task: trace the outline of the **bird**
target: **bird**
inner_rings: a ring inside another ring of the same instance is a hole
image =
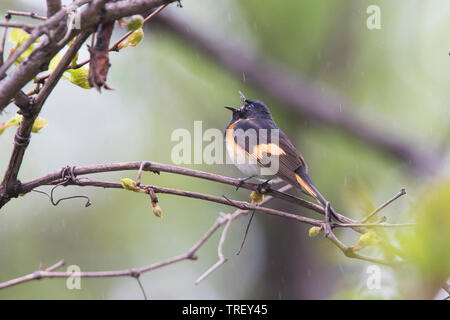
[[[303,157],[285,133],[275,123],[269,109],[263,101],[248,99],[239,91],[243,104],[240,108],[225,106],[228,110],[232,111],[232,117],[226,128],[224,136],[227,153],[235,165],[246,177],[240,179],[237,189],[241,186],[243,182],[253,178],[264,181],[260,186],[267,187],[269,183],[281,180],[290,184],[305,194],[312,197],[324,207],[326,218],[326,222],[331,221],[331,216],[336,218],[335,213],[324,196],[320,193],[313,183],[308,173],[308,167]],[[270,166],[273,160],[278,162],[277,171],[264,176],[264,169]],[[253,139],[251,134],[246,134],[251,131],[257,133]],[[265,135],[257,134],[262,131],[266,131]],[[279,139],[272,139],[275,135]],[[325,233],[329,231],[326,227]],[[272,136],[273,132],[277,134]]]

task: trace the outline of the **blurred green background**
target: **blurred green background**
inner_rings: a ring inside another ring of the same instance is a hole
[[[225,128],[231,114],[222,106],[240,104],[238,89],[249,98],[263,100],[268,104],[276,121],[301,151],[309,164],[311,176],[320,190],[338,210],[353,218],[359,218],[406,186],[407,194],[382,212],[392,222],[422,222],[417,230],[387,230],[382,233],[408,255],[408,266],[397,271],[381,266],[381,289],[370,290],[366,285],[369,263],[349,259],[322,237],[308,238],[308,226],[272,216],[256,214],[243,253],[236,255],[248,218],[239,219],[232,224],[223,250],[229,261],[196,287],[193,282],[217,260],[218,232],[198,253],[199,261],[186,261],[144,274],[141,279],[151,299],[360,299],[445,298],[444,292],[439,290],[450,274],[450,189],[449,184],[450,88],[450,2],[444,0],[412,1],[376,1],[381,9],[381,30],[368,30],[366,8],[374,1],[297,1],[185,0],[181,9],[173,5],[164,10],[186,20],[212,37],[219,35],[233,46],[237,42],[309,79],[318,87],[334,88],[353,101],[352,106],[339,106],[420,147],[437,151],[442,162],[436,173],[424,175],[416,172],[407,163],[381,152],[334,127],[303,117],[293,116],[284,105],[247,81],[244,73],[239,79],[188,44],[156,24],[149,23],[142,44],[112,54],[108,83],[115,91],[84,90],[63,79],[43,107],[42,115],[50,124],[32,138],[19,178],[28,180],[69,165],[79,166],[100,163],[148,160],[171,164],[171,133],[178,128],[193,129],[194,120],[203,120],[203,128]],[[32,272],[42,263],[47,267],[63,257],[69,265],[79,265],[82,271],[112,270],[142,266],[186,252],[216,220],[219,212],[233,212],[229,207],[190,199],[159,195],[164,219],[153,217],[148,198],[126,191],[68,187],[56,190],[58,195],[89,194],[93,205],[84,209],[83,200],[68,200],[54,208],[43,194],[33,193],[7,204],[0,213],[0,282]],[[142,294],[133,278],[81,279],[81,290],[67,290],[64,280],[42,280],[0,290],[0,299],[142,299]],[[247,200],[250,192],[177,175],[145,173],[142,182]],[[8,9],[34,11],[44,15],[45,1],[5,1],[0,4],[1,15]],[[0,173],[7,166],[15,130],[7,129],[0,138]],[[241,175],[230,165],[191,165],[197,169],[237,177]],[[313,213],[273,201],[270,206],[315,217]],[[135,178],[134,172],[99,175],[106,180],[117,181],[125,177]],[[337,233],[348,244],[355,244],[359,235],[341,230]],[[9,106],[0,116],[1,123],[15,116],[15,106]],[[116,27],[113,37],[117,40],[126,30]],[[88,57],[84,48],[80,57]],[[368,254],[379,254],[375,248]]]

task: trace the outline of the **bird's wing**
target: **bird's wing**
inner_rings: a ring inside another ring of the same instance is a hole
[[[301,155],[294,146],[287,136],[280,129],[279,138],[279,146],[285,153],[279,157],[279,168],[277,176],[297,187],[301,189],[304,193],[313,197],[317,199],[317,192],[308,176],[307,171],[307,167],[306,163]]]
[[[300,189],[306,194],[317,198],[317,192],[307,174],[307,166],[302,156],[296,149],[285,133],[279,129],[273,121],[262,119],[247,119],[240,120],[233,125],[233,140],[226,143],[234,143],[236,148],[240,148],[244,151],[248,158],[256,162],[262,167],[269,167],[272,161],[278,161],[278,169],[276,176]],[[272,133],[272,130],[278,130],[278,135]],[[267,129],[266,134],[262,133],[261,129]],[[246,134],[244,137],[242,133]]]

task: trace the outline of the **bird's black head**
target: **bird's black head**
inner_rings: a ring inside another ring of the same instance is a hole
[[[271,119],[271,114],[268,108],[262,101],[256,100],[252,100],[246,99],[244,102],[244,106],[240,109],[241,117],[246,119],[251,118],[267,118]]]
[[[232,122],[240,119],[259,118],[272,119],[271,114],[268,108],[262,101],[246,99],[241,92],[240,94],[244,104],[241,108],[225,107],[233,112]]]

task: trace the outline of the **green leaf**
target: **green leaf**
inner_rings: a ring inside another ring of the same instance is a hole
[[[70,78],[69,81],[78,86],[85,89],[90,89],[91,87],[88,80],[89,71],[89,67],[87,66],[83,66],[83,67],[76,69],[70,69],[66,71],[70,74]]]
[[[413,205],[409,216],[415,218],[417,225],[413,228],[399,231],[398,238],[406,257],[413,263],[417,270],[423,274],[429,280],[445,281],[449,277],[450,268],[450,178],[445,181],[424,187],[417,200]]]
[[[54,71],[61,60],[62,59],[62,55],[58,53],[52,58],[49,64],[48,71],[52,72],[53,71]]]
[[[15,29],[12,29],[9,35],[9,40],[14,43],[21,44],[22,44],[28,40],[29,37],[30,39],[30,34],[29,34],[22,30],[18,28],[13,28]]]
[[[48,125],[48,121],[41,117],[37,117],[34,123],[32,128],[32,132],[35,133],[39,132],[40,130],[44,128]]]
[[[142,28],[139,28],[139,29],[135,31],[123,42],[118,46],[119,50],[125,47],[134,47],[138,45],[143,38],[144,36],[144,32]]]
[[[19,126],[23,119],[23,116],[19,114],[16,114],[14,118],[11,119],[7,122],[2,123],[0,127],[0,135],[8,128],[12,126]],[[37,117],[34,123],[32,128],[32,132],[35,133],[39,132],[40,130],[47,126],[48,122],[48,121],[43,118],[39,117]]]
[[[259,193],[255,191],[253,191],[250,196],[252,200],[252,203],[259,203],[263,201],[264,197],[264,195]]]

